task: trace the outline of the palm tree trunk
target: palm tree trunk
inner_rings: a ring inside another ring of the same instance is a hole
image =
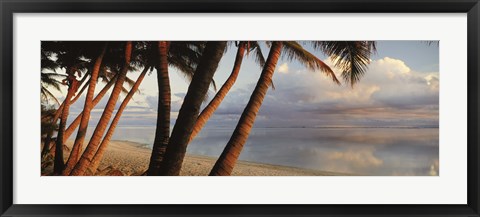
[[[74,119],[74,120],[68,127],[65,131],[64,136],[64,143],[67,141],[79,125],[82,117],[83,111]],[[111,87],[112,87],[115,82],[115,79],[111,79],[107,84],[97,95],[93,101],[93,105],[91,106],[95,107],[100,101]],[[51,149],[50,152],[51,155],[54,155],[55,151],[55,149]]]
[[[86,149],[70,174],[70,175],[77,176],[84,175],[84,174],[92,159],[99,145],[101,139],[106,129],[111,117],[117,101],[122,89],[126,74],[129,68],[131,58],[132,50],[132,42],[130,41],[126,43],[125,52],[125,63],[118,77],[113,90],[105,108],[100,119],[88,144]]]
[[[50,150],[50,144],[52,141],[53,131],[49,133],[45,139],[44,142],[43,148],[41,153],[41,157],[44,157],[46,153],[48,153]],[[51,121],[52,123],[56,123],[63,111],[63,110],[65,102],[64,100],[57,110],[52,120]],[[76,102],[85,89],[84,87],[86,87],[88,83],[88,81],[83,88],[78,92],[73,100],[71,100],[70,104],[72,104]],[[81,84],[85,81],[88,76],[86,74],[79,83]],[[54,153],[53,151],[52,155]]]
[[[63,110],[63,109],[65,102],[64,100],[55,113],[54,118],[53,117],[52,121],[56,122],[60,116]],[[70,104],[72,104],[76,102],[80,97],[83,92],[84,92],[86,85],[87,87],[88,81],[75,96],[70,102]],[[88,76],[89,75],[85,75],[79,83],[79,84],[83,84]]]
[[[188,143],[193,127],[198,116],[201,104],[207,92],[214,74],[223,55],[226,46],[226,42],[207,42],[206,46],[199,63],[196,69],[183,103],[180,109],[178,117],[173,129],[172,133],[160,170],[160,175],[179,175],[182,165]]]
[[[137,91],[147,72],[149,67],[146,66],[129,92],[123,101],[118,110],[103,140],[100,145],[87,170],[85,174],[88,175],[94,175],[101,161],[111,139],[122,114],[124,110],[133,96]]]
[[[41,156],[42,158],[46,156],[46,154],[50,152],[50,153],[52,156],[55,152],[55,150],[56,149],[52,148],[54,144],[53,144],[54,142],[52,141],[53,131],[48,133],[44,141],[44,144],[42,149]],[[62,109],[63,111],[63,107],[62,105]]]
[[[83,114],[83,110],[74,120],[68,127],[65,132],[64,142],[70,137],[77,128],[79,125],[81,121]],[[111,79],[107,84],[97,95],[93,100],[92,105],[92,107],[95,107],[101,100],[105,95],[110,88],[115,84],[115,79]]]
[[[157,73],[158,95],[157,122],[156,125],[156,130],[154,142],[147,175],[153,176],[158,174],[161,162],[162,162],[165,151],[169,141],[170,129],[171,96],[170,84],[169,80],[167,55],[169,43],[161,40],[158,44],[158,49],[159,59],[157,67],[156,65]]]
[[[247,42],[240,42],[237,52],[236,57],[232,71],[230,75],[223,85],[219,90],[215,96],[210,102],[203,110],[200,114],[197,119],[191,135],[190,137],[190,141],[193,140],[216,110],[223,100],[231,88],[234,84],[238,76],[241,66],[244,55]]]
[[[71,171],[78,160],[83,144],[85,138],[89,120],[90,120],[90,113],[93,107],[93,99],[99,73],[102,62],[106,49],[106,45],[104,45],[103,49],[97,58],[94,65],[93,69],[91,73],[90,84],[87,93],[82,114],[82,117],[77,135],[72,149],[65,168],[62,174],[67,176]]]
[[[69,85],[67,94],[63,108],[62,114],[60,118],[60,123],[56,143],[55,147],[54,168],[54,175],[60,175],[63,170],[65,165],[63,157],[63,137],[65,129],[69,111],[70,104],[70,100],[75,93],[78,86],[78,82],[75,77],[72,68],[68,69],[69,74],[68,78]]]
[[[264,98],[272,81],[272,77],[282,49],[282,42],[273,42],[270,52],[260,78],[256,86],[246,107],[243,112],[234,132],[221,155],[215,164],[210,174],[212,176],[220,175],[225,176],[231,174],[242,149],[248,137]]]

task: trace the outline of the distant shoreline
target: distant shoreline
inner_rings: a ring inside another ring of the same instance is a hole
[[[370,128],[381,129],[439,129],[439,126],[316,126],[312,127],[308,126],[302,126],[282,127],[278,127],[273,126],[269,127],[254,127],[251,129],[332,129],[341,128],[350,129],[348,128],[360,129],[364,128],[366,129]],[[119,128],[155,128],[155,126],[116,126]],[[220,126],[216,127],[206,127],[205,130],[214,129],[231,129],[233,130],[234,128],[230,126]]]
[[[436,128],[435,126],[429,127],[406,126],[328,126],[324,127],[322,126],[314,127],[310,127],[304,126],[306,127],[299,126],[297,127],[258,127],[257,129],[263,129],[267,128],[280,129],[285,128],[290,129],[294,128],[305,129],[318,129],[341,128],[369,128],[388,129],[431,129],[440,128],[437,126]]]

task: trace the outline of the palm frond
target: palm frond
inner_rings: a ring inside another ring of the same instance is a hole
[[[352,86],[359,81],[366,71],[370,62],[370,55],[376,51],[376,46],[375,42],[369,41],[314,41],[313,44],[314,48],[322,50],[326,54],[331,58],[335,66],[341,70],[341,74],[344,80]]]
[[[100,71],[99,76],[99,78],[101,78],[102,82],[107,83],[111,80],[116,78],[117,74],[118,76],[118,71],[114,72],[113,72],[109,69],[104,68],[104,69]],[[98,82],[101,79],[98,79],[97,81]]]
[[[49,99],[55,100],[54,101],[55,103],[59,105],[60,105],[60,103],[58,99],[46,88],[45,87],[41,87],[41,95],[42,99],[46,100],[48,103]]]
[[[128,88],[130,88],[131,89],[135,83],[136,82],[126,76],[124,84],[126,84]],[[129,93],[129,89],[128,91],[125,87],[122,86],[122,93],[127,94]],[[134,92],[136,93],[140,93],[140,89],[138,89]],[[133,82],[133,85],[130,83]]]
[[[77,95],[78,94],[83,93],[83,92],[87,87],[88,89],[88,87],[90,83],[90,78],[88,81],[84,82],[81,88],[80,87],[78,91],[77,91],[75,99],[76,98],[81,96]]]
[[[129,88],[133,87],[133,86],[135,83],[135,81],[134,81],[127,76],[125,78],[125,84],[127,84]]]
[[[430,46],[434,44],[438,46],[439,46],[439,41],[422,41],[422,43],[426,43],[429,47]]]
[[[192,42],[174,41],[176,42],[171,42],[168,56],[168,60],[169,66],[178,69],[189,82],[190,82],[193,77],[193,75],[202,55],[203,51],[205,47],[205,42],[199,41],[201,42]],[[211,85],[216,92],[216,85],[214,80],[212,79]]]
[[[270,84],[270,88],[271,86],[272,90],[275,90],[276,89],[274,84],[273,79],[271,83]]]
[[[61,91],[60,86],[63,83],[60,81],[66,78],[66,75],[64,75],[53,73],[43,73],[42,71],[41,76],[41,81],[42,87],[48,88],[46,87],[52,87],[57,90]]]
[[[129,90],[128,90],[124,87],[122,85],[122,90],[121,88],[122,91],[120,92],[126,95],[129,93]]]
[[[184,60],[177,56],[173,56],[168,59],[169,66],[178,69],[190,82],[193,77],[193,76],[195,69],[193,66],[185,62]]]
[[[335,74],[331,68],[321,60],[317,57],[306,50],[298,43],[294,41],[286,41],[282,43],[284,44],[282,51],[285,57],[289,60],[297,60],[308,68],[312,70],[319,70],[323,72],[328,76],[332,78],[335,83],[340,84],[339,80],[336,78]]]
[[[212,78],[211,85],[214,91],[216,92],[217,90],[217,88],[215,80]]]
[[[264,68],[263,67],[265,64],[265,59],[260,47],[259,43],[255,41],[251,41],[249,42],[250,46],[250,50],[253,51],[253,52],[255,56],[255,61],[258,65],[259,63],[260,68]]]
[[[68,76],[67,75],[54,73],[46,73],[42,72],[41,74],[46,77],[51,78],[60,79],[64,79]]]
[[[55,61],[51,60],[49,57],[45,56],[44,58],[42,54],[41,63],[41,69],[43,70],[45,69],[56,72],[58,68],[59,70],[59,66]]]

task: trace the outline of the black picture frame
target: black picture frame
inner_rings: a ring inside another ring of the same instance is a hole
[[[334,1],[330,0],[190,0],[87,0],[83,1],[77,0],[70,1],[62,0],[0,0],[1,16],[1,53],[0,64],[1,68],[0,79],[1,84],[0,139],[0,216],[163,216],[374,216],[479,216],[479,155],[478,143],[479,139],[478,123],[479,85],[479,20],[480,6],[478,0],[341,0]],[[13,204],[13,137],[13,102],[14,98],[13,85],[13,13],[82,13],[84,12],[93,13],[186,13],[226,13],[273,13],[277,12],[288,13],[428,13],[468,13],[468,146],[468,202],[464,205],[302,205],[111,205],[29,205]]]

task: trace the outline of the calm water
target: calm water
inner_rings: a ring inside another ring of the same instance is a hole
[[[326,171],[349,173],[363,175],[438,175],[439,139],[438,128],[254,128],[242,152],[240,159],[249,161],[298,167]],[[215,157],[219,156],[234,129],[204,129],[188,147],[188,153]],[[113,140],[128,140],[152,146],[154,137],[154,127],[118,127]]]

